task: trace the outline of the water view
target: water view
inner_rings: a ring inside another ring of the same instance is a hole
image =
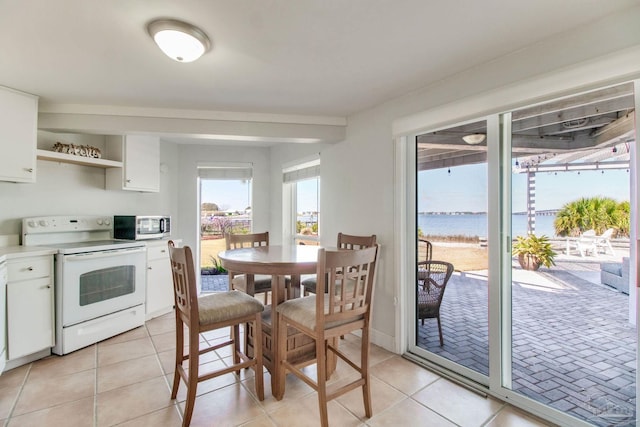
[[[443,214],[423,213],[419,213],[417,219],[417,224],[424,235],[456,235],[474,237],[486,237],[487,233],[487,217],[486,213],[453,214],[441,213]],[[555,215],[536,215],[536,234],[551,237],[555,236],[554,225]],[[524,235],[527,233],[527,218],[526,214],[512,214],[512,224],[513,236]]]

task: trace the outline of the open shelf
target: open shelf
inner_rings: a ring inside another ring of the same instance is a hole
[[[90,166],[102,168],[120,168],[124,166],[122,162],[98,158],[83,157],[64,153],[55,152],[47,150],[37,149],[37,158],[41,160],[68,163],[79,165]]]

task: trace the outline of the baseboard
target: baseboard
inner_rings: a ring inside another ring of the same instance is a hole
[[[48,348],[29,355],[14,359],[8,360],[4,369],[4,372],[15,368],[32,362],[49,356],[52,354],[51,349],[52,348]]]
[[[371,341],[372,343],[381,347],[391,352],[398,354],[395,349],[395,338],[392,336],[377,330],[371,328]]]

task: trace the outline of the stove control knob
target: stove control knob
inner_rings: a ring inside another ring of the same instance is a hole
[[[111,224],[111,220],[109,218],[105,218],[106,219],[104,221],[105,225],[109,226]]]
[[[33,220],[29,220],[27,223],[28,227],[34,228],[38,227],[38,223],[37,222]]]
[[[97,224],[99,225],[103,225],[103,220],[100,218],[97,219]]]
[[[47,227],[49,224],[49,222],[45,220],[40,220],[39,223],[39,225],[43,227]]]

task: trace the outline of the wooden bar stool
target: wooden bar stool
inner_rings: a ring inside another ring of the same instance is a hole
[[[259,400],[264,400],[263,370],[262,350],[260,346],[254,349],[252,359],[242,352],[239,343],[239,324],[252,324],[254,336],[262,340],[261,317],[264,307],[262,303],[249,295],[238,291],[216,293],[198,297],[192,251],[188,246],[177,248],[172,240],[168,242],[174,287],[176,323],[176,350],[175,371],[171,399],[176,399],[181,377],[187,386],[187,395],[183,419],[183,427],[190,424],[196,396],[197,384],[202,381],[233,372],[239,373],[242,368],[252,367],[255,371],[255,388]],[[207,374],[199,376],[199,356],[226,346],[233,346],[233,365]],[[231,338],[226,341],[202,350],[199,349],[199,333],[231,326]],[[184,354],[184,326],[188,327],[188,337],[189,347],[188,354]],[[183,361],[188,361],[188,374],[183,366]]]

